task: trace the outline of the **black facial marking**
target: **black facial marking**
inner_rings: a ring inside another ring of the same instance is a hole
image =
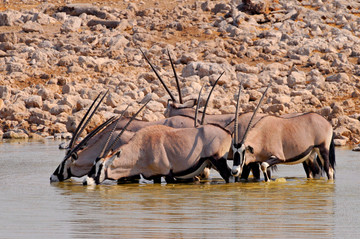
[[[95,179],[94,177],[96,184],[97,184],[101,183],[99,182],[101,171],[103,166],[102,162],[99,166],[97,175],[95,175]]]
[[[71,156],[74,160],[77,160],[78,159],[78,155],[75,151]]]
[[[239,152],[237,152],[239,151],[235,152],[234,157],[234,161],[233,166],[239,166],[240,164],[241,157],[240,156]]]

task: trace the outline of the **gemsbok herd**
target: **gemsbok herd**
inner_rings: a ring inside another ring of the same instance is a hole
[[[271,170],[278,164],[295,164],[302,163],[306,174],[307,178],[320,178],[324,171],[330,181],[335,179],[335,152],[332,126],[327,120],[317,113],[299,113],[276,116],[257,112],[270,86],[268,85],[254,111],[245,113],[239,114],[242,83],[240,83],[235,114],[210,115],[205,113],[212,92],[223,73],[218,77],[211,89],[204,106],[203,112],[199,112],[199,107],[202,88],[199,93],[199,98],[183,102],[178,78],[169,51],[168,55],[177,85],[179,101],[175,98],[143,51],[140,50],[154,72],[170,96],[165,113],[165,119],[151,122],[134,119],[147,104],[149,100],[130,118],[125,118],[124,114],[127,109],[119,116],[113,116],[90,132],[81,141],[79,138],[104,99],[108,92],[100,93],[89,108],[74,133],[66,150],[64,158],[50,177],[50,182],[57,182],[66,180],[72,177],[81,177],[85,176],[84,185],[100,184],[106,179],[120,182],[137,181],[141,177],[159,183],[162,178],[168,183],[198,180],[203,177],[208,178],[211,167],[217,170],[226,183],[242,180],[248,180],[251,171],[255,180],[260,180],[260,174],[262,170],[265,181],[271,181]],[[228,161],[232,162],[232,168],[228,166]]]

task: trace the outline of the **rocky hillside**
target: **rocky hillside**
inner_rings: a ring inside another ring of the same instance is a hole
[[[144,59],[139,49],[143,50],[148,57],[156,66],[164,79],[176,95],[176,85],[167,54],[167,49],[173,58],[182,86],[182,94],[185,99],[196,98],[200,88],[205,82],[209,87],[222,71],[226,71],[217,86],[208,112],[212,114],[233,113],[239,82],[243,81],[244,89],[241,100],[241,111],[245,112],[253,110],[266,86],[271,82],[271,87],[261,108],[262,112],[279,115],[296,112],[318,112],[331,122],[335,130],[337,145],[360,144],[360,65],[360,5],[359,1],[331,0],[290,0],[268,1],[251,0],[177,1],[173,0],[161,1],[101,1],[93,6],[90,1],[75,1],[5,0],[0,6],[0,135],[5,138],[50,137],[69,137],[93,100],[99,92],[109,89],[110,93],[91,123],[89,130],[113,115],[120,113],[131,103],[127,116],[132,115],[144,99],[153,98],[139,118],[149,121],[161,119],[169,97]]]

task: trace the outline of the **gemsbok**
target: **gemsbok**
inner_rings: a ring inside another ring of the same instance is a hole
[[[125,178],[140,174],[147,179],[156,179],[163,176],[167,179],[190,179],[200,174],[206,166],[210,164],[217,170],[225,181],[229,183],[231,176],[231,171],[227,164],[227,156],[232,140],[230,132],[216,125],[201,125],[195,128],[172,128],[167,126],[161,125],[150,126],[140,129],[128,143],[122,146],[116,151],[107,150],[96,163],[85,181],[87,185],[100,184],[106,179],[116,180],[120,178]]]
[[[117,141],[117,147],[118,147],[128,142],[137,131],[145,127],[153,125],[164,125],[175,128],[186,128],[193,127],[195,118],[184,115],[185,116],[174,116],[156,121],[150,122],[127,118],[126,119],[116,120],[114,116],[96,128],[85,137],[82,141],[75,145],[77,139],[87,125],[104,98],[105,94],[101,99],[93,111],[94,105],[102,93],[100,93],[88,110],[75,131],[75,132],[70,143],[65,157],[51,176],[49,181],[54,182],[63,181],[72,177],[81,177],[87,175],[93,165],[94,161],[99,154],[105,143],[105,142],[109,135],[112,128],[116,125],[115,132],[120,131],[127,125],[126,130],[120,140]],[[213,87],[216,85],[221,76],[220,74]],[[205,178],[208,176],[209,172],[205,172]],[[132,120],[132,125],[127,123]],[[211,94],[209,94],[208,99],[210,98]],[[89,113],[93,110],[92,114]]]
[[[99,106],[107,94],[108,92],[107,90],[104,95],[100,99],[101,93],[96,97],[92,104],[89,108],[80,122],[73,135],[68,146],[67,145],[65,157],[55,170],[51,176],[49,181],[54,182],[62,181],[71,177],[72,173],[70,167],[78,157],[77,152],[83,148],[89,140],[95,136],[96,134],[100,132],[109,125],[114,118],[111,118],[96,128],[90,133],[79,143],[75,145],[82,132],[84,131]],[[100,98],[99,103],[95,106],[96,101]],[[81,170],[81,168],[78,169]]]
[[[236,176],[240,175],[244,166],[253,163],[260,163],[262,171],[266,182],[270,181],[270,177],[268,174],[268,167],[279,164],[295,164],[302,163],[309,159],[312,164],[308,164],[310,171],[307,171],[304,164],[303,164],[308,177],[311,177],[311,173],[319,170],[317,162],[315,159],[315,154],[318,156],[321,163],[321,170],[326,172],[328,179],[333,180],[335,177],[335,152],[333,138],[333,130],[331,124],[324,118],[320,115],[315,113],[306,113],[285,118],[267,115],[263,117],[254,124],[250,120],[239,144],[237,132],[235,129],[234,141],[232,145],[233,157],[233,163],[232,174]],[[265,91],[251,118],[254,118],[259,107],[266,92]]]
[[[145,127],[153,125],[164,125],[175,128],[189,128],[194,126],[194,118],[185,115],[183,116],[174,116],[156,121],[150,122],[143,121],[132,118],[132,119],[127,118],[119,120],[115,120],[115,117],[111,118],[99,126],[91,132],[79,143],[75,145],[76,140],[87,125],[104,98],[105,94],[95,108],[93,109],[95,103],[102,93],[100,93],[88,110],[78,126],[69,145],[68,150],[65,157],[51,176],[49,181],[54,182],[63,181],[72,177],[81,177],[87,175],[92,166],[96,158],[105,144],[105,142],[109,135],[112,128],[116,125],[115,132],[116,134],[120,131],[127,125],[126,130],[118,141],[116,147],[119,147],[128,142],[137,131]],[[204,178],[207,178],[209,174],[209,169],[207,168],[204,172]],[[221,76],[221,74],[214,84],[213,89]],[[206,102],[208,101],[211,95],[210,93]],[[110,142],[112,141],[114,136],[111,136]],[[127,123],[132,120],[131,124]],[[92,114],[89,113],[93,110]]]
[[[191,99],[186,102],[182,102],[182,96],[179,81],[169,52],[168,50],[168,55],[176,82],[179,98],[179,103],[176,99],[167,86],[154,66],[147,57],[145,53],[140,49],[145,59],[150,66],[170,97],[164,114],[167,117],[171,117],[175,115],[182,116],[193,117],[195,113],[194,107],[197,103],[196,99]],[[235,129],[235,114],[222,114],[220,115],[206,115],[206,124],[216,124],[226,128],[229,132],[234,132]],[[317,177],[321,174],[321,170],[316,160],[316,154],[314,153],[303,162],[303,166],[308,178]],[[238,116],[239,118],[238,122],[236,126],[238,129],[238,137],[242,137],[251,118],[252,112],[244,113]],[[251,170],[256,180],[260,180],[260,168],[257,162],[246,166],[242,172],[241,179],[247,179]],[[252,121],[255,123],[267,114],[257,114]],[[298,113],[293,113],[279,116],[283,118],[290,118],[300,114]],[[211,93],[214,89],[215,83],[206,101],[204,109],[207,106]],[[199,112],[200,116],[204,122],[205,115]],[[232,160],[231,148],[228,160]]]

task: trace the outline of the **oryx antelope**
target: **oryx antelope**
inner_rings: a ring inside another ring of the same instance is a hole
[[[161,177],[185,179],[192,178],[200,174],[206,166],[210,164],[217,170],[225,181],[229,182],[231,175],[230,169],[227,165],[226,160],[229,149],[231,145],[231,133],[221,127],[214,125],[201,125],[195,128],[173,128],[161,125],[150,126],[140,129],[128,143],[120,147],[118,151],[110,152],[106,152],[100,160],[96,163],[91,171],[96,173],[89,175],[86,181],[88,185],[101,183],[106,179],[116,180],[120,178],[129,177],[140,174],[145,178],[149,179]]]
[[[78,156],[77,152],[84,147],[86,143],[98,133],[102,131],[113,119],[110,119],[99,126],[90,133],[79,143],[75,145],[82,132],[84,131],[90,121],[90,120],[105,97],[108,91],[100,98],[101,93],[97,96],[82,119],[75,131],[66,150],[65,158],[63,160],[59,165],[51,176],[49,181],[53,182],[62,181],[71,177],[72,173],[70,167],[77,158]],[[95,104],[99,98],[100,99],[97,105],[95,107]],[[78,169],[81,170],[81,167]]]
[[[194,118],[185,115],[183,116],[174,116],[156,121],[152,122],[148,122],[134,119],[122,119],[119,121],[114,118],[109,119],[86,136],[79,144],[75,145],[75,142],[78,137],[85,128],[98,107],[105,96],[105,94],[94,110],[93,109],[95,102],[100,97],[100,93],[87,112],[77,128],[73,137],[69,145],[69,148],[64,159],[63,160],[51,176],[49,181],[54,182],[63,181],[71,177],[81,177],[87,174],[91,168],[97,156],[98,156],[108,137],[112,128],[116,126],[116,133],[122,130],[127,124],[127,130],[124,132],[122,137],[117,141],[116,148],[128,142],[136,132],[142,128],[152,125],[164,125],[175,128],[188,128],[194,126]],[[205,179],[209,174],[209,168],[204,171]],[[213,86],[217,83],[221,76],[221,74]],[[130,125],[128,124],[130,120],[134,120]],[[93,110],[92,114],[89,116],[87,115]],[[211,94],[209,94],[208,99],[210,98]],[[80,134],[76,132],[81,131]],[[206,104],[204,108],[206,109]]]
[[[331,124],[323,117],[315,113],[306,113],[301,115],[296,115],[292,117],[284,118],[273,116],[265,116],[252,125],[251,119],[247,128],[242,137],[240,143],[237,141],[233,143],[232,148],[234,155],[232,174],[237,177],[241,172],[244,166],[250,163],[260,163],[266,181],[271,181],[267,171],[268,167],[278,164],[293,164],[302,163],[312,157],[312,161],[316,152],[321,162],[322,169],[326,172],[328,179],[334,179],[335,175],[334,169],[335,165],[335,152],[333,138],[333,130]],[[310,170],[307,174],[320,169],[310,167],[318,167],[315,161],[313,165],[309,164]],[[261,100],[253,114],[253,118],[261,102]],[[238,139],[237,134],[234,139]]]
[[[179,101],[176,101],[176,99],[164,82],[160,75],[144,53],[140,48],[140,50],[144,57],[164,87],[166,91],[170,97],[165,113],[165,117],[170,117],[175,115],[179,115],[184,116],[193,117],[195,113],[194,107],[197,103],[196,99],[192,99],[185,102],[182,101],[182,97],[178,78],[169,52],[168,50],[168,55],[173,71],[177,86],[178,93],[179,97]],[[238,128],[238,137],[242,137],[251,118],[252,112],[248,112],[250,113],[245,113],[239,116],[239,120],[235,127],[234,121],[236,116],[234,114],[206,115],[206,124],[216,124],[220,126],[224,127],[231,132],[234,132],[235,128]],[[302,163],[307,175],[309,179],[314,176],[317,177],[320,173],[320,168],[316,161],[315,155],[314,154]],[[241,175],[241,179],[247,179],[249,175],[250,168],[253,173],[255,179],[260,180],[260,170],[258,164],[251,164],[245,167]],[[255,123],[267,114],[258,114],[252,119],[253,123]],[[288,118],[298,114],[296,113],[294,114],[289,114],[280,116],[283,118]],[[208,98],[205,105],[206,106],[210,98],[211,93],[213,90],[216,82],[211,90]],[[201,118],[204,119],[205,115],[199,112]],[[232,152],[227,159],[232,160]]]

